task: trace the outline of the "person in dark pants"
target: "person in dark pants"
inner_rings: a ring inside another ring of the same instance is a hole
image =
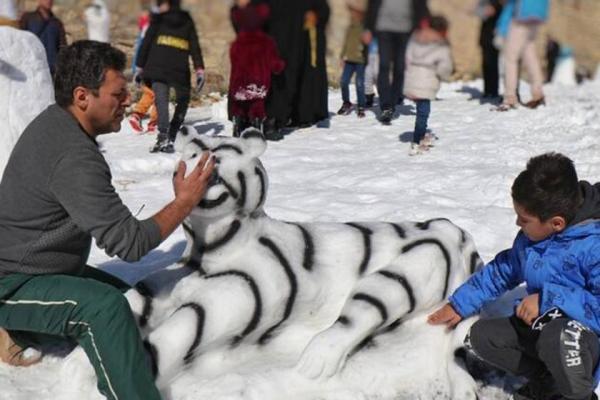
[[[266,140],[279,140],[283,138],[282,129],[287,126],[304,127],[312,125],[329,117],[328,104],[328,84],[326,64],[326,27],[329,20],[330,10],[327,0],[252,0],[255,4],[263,2],[269,5],[271,12],[265,31],[275,40],[280,56],[285,62],[285,68],[281,75],[273,76],[271,88],[266,103],[268,117],[264,127]]]
[[[426,0],[370,0],[368,5],[365,23],[366,30],[363,36],[363,41],[368,44],[375,34],[378,41],[379,51],[379,70],[377,86],[380,99],[380,106],[381,110],[380,121],[384,124],[389,124],[393,116],[396,104],[403,102],[403,94],[405,59],[406,48],[412,31],[424,20],[430,15]]]
[[[365,93],[365,71],[368,58],[368,47],[362,41],[362,34],[364,30],[364,15],[366,10],[367,0],[347,0],[346,5],[350,15],[350,24],[347,29],[343,48],[341,56],[344,66],[340,82],[343,103],[341,107],[338,111],[338,115],[347,115],[351,112],[353,107],[350,98],[349,86],[353,75],[356,75],[355,81],[357,102],[357,115],[360,119],[365,117],[366,98]]]
[[[280,74],[286,65],[280,57],[274,40],[261,29],[269,18],[270,10],[267,4],[251,4],[249,0],[236,0],[236,4],[232,8],[230,13],[233,26],[237,33],[237,37],[231,45],[230,50],[231,71],[230,76],[228,99],[228,106],[233,124],[233,137],[239,137],[244,130],[251,125],[263,132],[263,124],[266,117],[265,101],[270,90],[272,74]]]
[[[157,141],[150,151],[157,152],[174,153],[173,143],[178,131],[184,121],[190,98],[190,80],[189,57],[193,61],[196,78],[196,90],[200,91],[204,83],[204,63],[194,22],[188,12],[181,10],[180,5],[180,0],[158,0],[159,13],[152,15],[151,23],[144,37],[137,60],[136,77],[136,82],[148,81],[152,82],[152,87],[155,97],[155,104],[158,115],[158,132]],[[169,92],[172,87],[175,91],[176,106],[173,116],[169,122]]]
[[[482,68],[484,84],[484,90],[483,97],[489,99],[495,99],[499,98],[499,50],[494,44],[495,28],[502,9],[502,0],[481,0],[477,12],[482,20],[479,41],[482,53]]]
[[[527,296],[519,301],[511,317],[479,320],[472,326],[465,342],[468,348],[478,357],[495,367],[527,378],[528,382],[513,395],[515,400],[537,399],[552,400],[582,400],[597,399],[594,390],[600,377],[599,360],[600,305],[600,183],[592,184],[578,180],[573,162],[562,154],[548,153],[530,159],[525,170],[518,175],[512,186],[512,199],[517,218],[516,223],[521,228],[511,248],[501,252],[451,295],[447,304],[429,316],[429,322],[453,327],[463,319],[477,313],[483,305],[522,283],[526,283]]]
[[[130,97],[123,71],[126,64],[126,55],[108,44],[92,41],[78,41],[60,51],[55,76],[56,104],[51,105],[29,124],[14,147],[0,183],[0,298],[0,359],[10,365],[27,366],[39,360],[41,354],[25,350],[27,346],[43,343],[56,343],[57,339],[76,342],[82,347],[96,372],[98,389],[108,400],[158,400],[162,398],[155,385],[151,359],[146,352],[130,307],[122,293],[128,286],[116,278],[86,265],[93,239],[110,256],[116,255],[126,261],[138,261],[172,233],[203,197],[215,162],[205,153],[187,177],[185,163],[181,162],[173,179],[175,199],[150,218],[138,221],[123,203],[112,184],[110,169],[96,142],[97,135],[119,131]]]
[[[60,48],[67,45],[65,30],[62,22],[52,13],[53,0],[38,0],[38,7],[35,11],[24,13],[20,20],[19,25],[21,29],[29,31],[36,35],[42,43],[46,51],[47,59],[51,74],[54,74],[57,56]]]

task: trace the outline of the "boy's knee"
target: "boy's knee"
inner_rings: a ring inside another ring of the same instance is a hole
[[[464,340],[465,347],[469,351],[476,354],[480,354],[483,347],[486,347],[487,340],[490,336],[486,333],[486,320],[478,320],[472,325],[467,334]]]

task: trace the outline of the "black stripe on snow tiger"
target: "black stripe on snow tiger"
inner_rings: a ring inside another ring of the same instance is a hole
[[[196,135],[192,132],[185,137],[188,143],[182,149],[182,159],[192,166],[201,151],[209,150],[217,157],[218,164],[205,197],[186,220],[184,229],[188,242],[186,253],[188,275],[179,274],[176,281],[167,286],[164,273],[158,280],[151,276],[143,283],[155,293],[151,309],[139,301],[137,315],[152,310],[152,315],[143,317],[151,331],[146,340],[155,351],[159,377],[171,376],[206,350],[221,346],[232,351],[244,344],[265,347],[275,340],[285,340],[286,328],[319,322],[299,361],[299,370],[309,376],[331,376],[341,369],[352,351],[369,338],[387,332],[403,321],[430,309],[444,300],[450,292],[464,281],[481,263],[472,239],[465,231],[443,218],[420,222],[396,222],[302,223],[281,221],[268,217],[263,210],[268,182],[266,171],[258,158],[265,151],[265,141],[256,130],[248,130],[238,138]],[[169,290],[160,290],[161,283]]]

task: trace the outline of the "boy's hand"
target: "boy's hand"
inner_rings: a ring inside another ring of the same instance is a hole
[[[540,294],[537,293],[526,296],[516,308],[516,313],[517,317],[524,321],[527,325],[531,325],[535,319],[539,316],[539,295]]]
[[[436,325],[445,324],[448,329],[452,329],[463,319],[454,309],[448,302],[447,304],[433,313],[429,315],[427,320],[429,324]]]

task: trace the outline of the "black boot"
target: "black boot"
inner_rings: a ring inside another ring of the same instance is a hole
[[[264,132],[263,129],[264,129],[263,125],[264,121],[264,118],[253,118],[251,122],[251,126],[259,130],[260,132]]]
[[[366,107],[369,108],[373,107],[374,101],[374,94],[368,94],[364,97],[366,97]]]
[[[283,135],[280,129],[277,125],[277,121],[273,118],[268,118],[263,125],[263,129],[264,135],[266,140],[277,141],[283,139]]]
[[[249,126],[248,120],[245,117],[241,116],[234,116],[233,119],[233,137],[240,137],[241,133]]]

